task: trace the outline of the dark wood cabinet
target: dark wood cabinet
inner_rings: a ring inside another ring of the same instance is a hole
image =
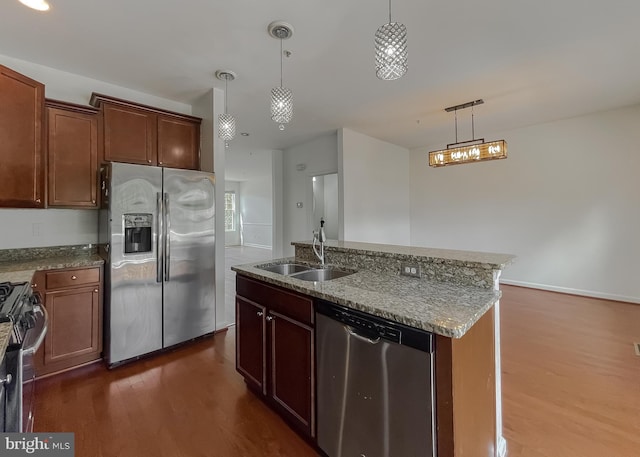
[[[310,297],[298,294],[238,275],[237,279],[236,320],[236,365],[238,372],[244,376],[248,386],[261,393],[264,397],[284,418],[304,435],[311,438],[315,437],[315,412],[313,380],[315,376],[314,349],[314,320],[313,303]]]
[[[98,141],[98,110],[92,107],[88,107],[52,100],[46,100],[48,165],[48,207],[68,207],[91,208],[97,207]]]
[[[34,276],[33,288],[41,293],[49,318],[49,328],[43,344],[36,355],[35,359],[37,376],[42,376],[74,368],[100,359],[102,350],[102,267],[92,267],[45,271],[39,272]]]
[[[195,122],[167,116],[158,116],[158,164],[165,167],[195,169],[199,169],[199,155],[200,125]]]
[[[44,208],[44,165],[43,140],[44,85],[1,65],[0,66],[0,164],[0,207]]]
[[[102,134],[104,146],[104,160],[176,168],[199,169],[200,161],[200,129],[201,119],[196,117],[171,112],[104,95],[94,93],[91,98],[91,104],[102,109]]]
[[[104,155],[104,160],[147,165],[157,165],[156,150],[156,114],[134,108],[104,103],[103,109]]]
[[[245,299],[241,297],[237,297],[236,301],[237,315],[237,324],[236,365],[237,369],[245,378],[248,383],[252,383],[254,388],[266,395],[266,328],[264,316],[266,309],[265,307]]]

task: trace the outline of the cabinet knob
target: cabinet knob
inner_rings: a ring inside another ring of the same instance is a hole
[[[257,314],[257,316],[261,317],[262,315],[263,317],[263,313],[262,311],[258,311]]]
[[[36,203],[41,203],[41,199],[39,197],[37,200],[36,198]]]
[[[97,289],[98,288],[94,289],[94,293],[98,293],[100,291]]]
[[[37,288],[37,283],[34,283],[30,286],[33,288]]]
[[[77,278],[77,276],[73,275],[71,277],[72,280],[76,280]]]
[[[270,322],[270,321],[274,320],[274,317],[270,315],[269,314],[266,318],[266,320]]]
[[[96,200],[94,199],[92,199],[92,204],[96,204]]]
[[[150,163],[153,161],[150,159],[147,160],[149,164]]]

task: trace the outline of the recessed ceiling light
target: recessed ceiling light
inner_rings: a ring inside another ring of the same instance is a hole
[[[50,5],[44,0],[19,0],[22,4],[30,8],[40,11],[47,11],[50,9]]]
[[[241,136],[245,136],[246,137],[250,135],[249,133],[245,132],[241,132],[240,134]]]

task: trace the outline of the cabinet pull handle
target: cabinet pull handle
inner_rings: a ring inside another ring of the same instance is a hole
[[[274,320],[274,317],[270,315],[269,314],[266,318],[266,320],[270,322],[270,321]]]
[[[73,275],[71,277],[72,280],[76,280],[77,278],[77,276]]]
[[[257,314],[257,316],[261,317],[262,315],[263,317],[263,313],[262,311],[258,311]]]

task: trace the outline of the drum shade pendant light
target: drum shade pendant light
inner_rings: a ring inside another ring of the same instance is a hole
[[[268,25],[268,31],[271,36],[280,40],[280,86],[271,89],[271,116],[272,120],[279,124],[279,129],[284,131],[285,125],[291,121],[293,113],[293,102],[292,93],[290,89],[283,87],[283,55],[289,56],[292,54],[288,51],[283,51],[282,45],[282,40],[290,38],[293,34],[293,29],[291,25],[281,21],[274,21]]]
[[[405,25],[391,21],[391,0],[389,0],[389,23],[383,25],[376,31],[375,38],[375,50],[376,76],[382,80],[394,80],[403,76],[407,71],[407,30]]]
[[[218,134],[219,138],[225,141],[230,141],[235,137],[236,127],[236,122],[234,116],[230,114],[228,114],[227,109],[228,94],[227,85],[228,81],[233,81],[236,76],[235,72],[223,70],[218,70],[215,75],[219,80],[223,80],[225,83],[225,107],[224,114],[220,114],[218,118]]]
[[[446,149],[429,152],[429,165],[433,167],[440,167],[449,165],[507,158],[507,144],[505,140],[501,140],[486,142],[482,139],[475,139],[475,135],[473,107],[484,103],[483,99],[479,99],[470,102],[446,108],[445,111],[449,112],[454,111],[455,115],[455,127],[456,143],[448,144]],[[457,110],[472,107],[472,140],[458,142],[457,121]]]

